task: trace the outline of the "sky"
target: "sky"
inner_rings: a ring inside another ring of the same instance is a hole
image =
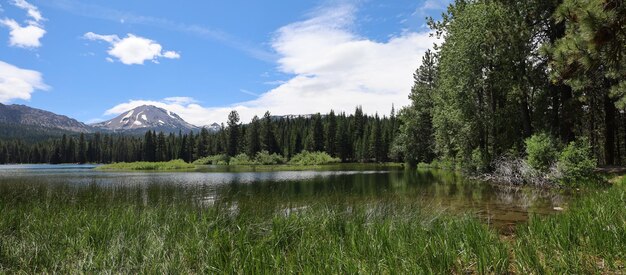
[[[423,53],[437,42],[430,34],[425,17],[439,18],[450,0],[393,0],[246,1],[242,0],[216,1],[114,0],[105,1],[83,0],[0,0],[0,104],[22,104],[69,116],[85,123],[104,121],[140,105],[154,105],[174,112],[190,123],[200,126],[225,121],[230,110],[237,110],[243,122],[247,122],[255,115],[261,116],[268,110],[274,115],[325,113],[331,111],[352,113],[359,104],[367,114],[388,115],[394,105],[396,109],[409,104],[408,96],[413,80],[413,73],[420,64]]]

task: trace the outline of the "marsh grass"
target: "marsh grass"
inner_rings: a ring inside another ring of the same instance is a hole
[[[197,168],[195,165],[187,163],[182,160],[172,160],[167,162],[133,162],[127,163],[123,162],[104,165],[100,166],[95,169],[100,170],[143,170],[148,171],[171,170],[189,170]]]
[[[457,218],[439,217],[424,213],[416,206],[384,203],[358,207],[332,206],[322,203],[287,214],[283,211],[277,211],[269,217],[257,214],[252,206],[239,209],[231,204],[217,204],[212,207],[201,207],[195,204],[165,200],[161,202],[144,204],[122,197],[111,197],[107,192],[95,187],[69,195],[58,193],[50,194],[45,190],[36,188],[2,195],[0,212],[0,272],[53,273],[98,273],[102,272],[125,273],[387,273],[443,273],[473,271],[504,272],[509,264],[506,247],[487,226],[469,217]]]
[[[514,239],[504,239],[495,231],[474,217],[433,212],[407,200],[381,201],[355,205],[325,201],[288,211],[277,209],[261,209],[264,204],[251,198],[245,205],[230,201],[216,202],[210,208],[197,203],[172,199],[166,196],[144,200],[147,191],[140,187],[126,187],[113,190],[96,185],[79,188],[68,186],[53,190],[36,184],[0,187],[0,273],[292,273],[352,274],[357,273],[421,274],[482,273],[622,273],[626,248],[626,192],[622,186],[598,192],[573,205],[563,213],[550,217],[532,217],[529,223],[519,226]]]
[[[562,214],[549,217],[532,216],[528,223],[523,225],[518,228],[514,250],[517,270],[521,273],[549,274],[556,273],[578,274],[583,273],[617,273],[626,272],[626,189],[623,184],[606,190],[597,191],[593,194],[574,203],[571,209]]]

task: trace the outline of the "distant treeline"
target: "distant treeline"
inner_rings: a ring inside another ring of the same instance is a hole
[[[305,150],[325,152],[346,162],[378,162],[389,161],[389,150],[398,128],[394,111],[387,117],[365,115],[360,107],[351,115],[330,113],[326,115],[317,114],[312,116],[292,118],[273,118],[268,111],[262,118],[254,117],[250,123],[242,124],[236,111],[230,112],[227,124],[214,133],[203,128],[199,133],[168,133],[147,131],[143,137],[114,134],[101,134],[73,136],[64,135],[60,138],[56,138],[34,143],[18,140],[0,141],[0,164],[13,163],[103,163],[145,161],[165,161],[180,159],[190,162],[203,157],[220,154],[235,156],[243,152],[251,156],[261,151],[280,154],[288,158]]]

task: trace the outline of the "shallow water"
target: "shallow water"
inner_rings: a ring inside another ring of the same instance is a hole
[[[356,166],[348,166],[330,171],[229,172],[209,167],[199,172],[112,172],[96,171],[92,165],[0,165],[0,200],[8,200],[9,196],[32,200],[70,199],[74,196],[87,196],[91,193],[104,194],[112,198],[111,203],[121,200],[145,205],[154,203],[189,202],[206,208],[216,204],[232,206],[233,212],[242,209],[253,210],[260,215],[289,214],[316,204],[327,204],[344,207],[405,203],[417,204],[427,210],[451,213],[474,213],[492,226],[502,229],[527,220],[531,213],[542,214],[555,213],[554,207],[563,207],[571,201],[571,197],[556,191],[503,188],[466,179],[455,173],[427,170],[412,170],[384,167],[360,169]]]

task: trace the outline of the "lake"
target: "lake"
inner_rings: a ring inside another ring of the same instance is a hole
[[[96,171],[92,165],[0,165],[0,200],[10,201],[31,200],[44,204],[59,200],[89,200],[104,203],[129,202],[140,205],[163,204],[185,202],[191,203],[199,207],[228,206],[231,211],[248,211],[258,215],[265,215],[269,218],[277,214],[289,215],[314,205],[328,205],[350,209],[356,206],[385,205],[398,202],[416,204],[427,210],[448,213],[472,213],[497,229],[506,229],[526,220],[533,213],[542,215],[555,213],[554,207],[564,207],[572,200],[572,196],[553,190],[541,190],[528,188],[518,189],[500,187],[467,179],[455,173],[432,170],[412,170],[388,167],[366,166],[334,166],[327,171],[230,172],[222,167],[207,167],[197,172],[110,172]]]

